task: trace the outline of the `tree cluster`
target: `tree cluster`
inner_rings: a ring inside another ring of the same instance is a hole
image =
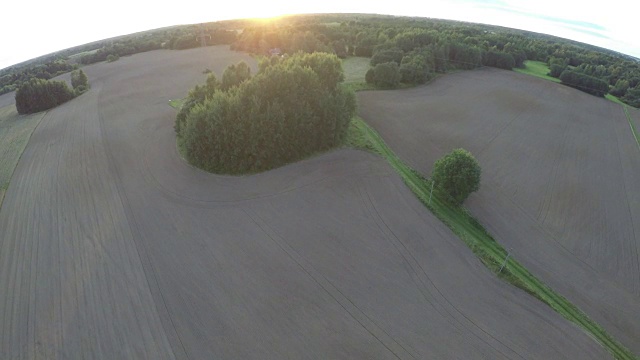
[[[493,26],[432,19],[370,15],[352,15],[329,14],[325,15],[306,15],[287,17],[266,25],[247,26],[234,44],[234,48],[259,54],[266,54],[272,49],[278,49],[283,53],[324,51],[332,52],[341,57],[354,56],[371,57],[370,81],[376,65],[393,62],[397,64],[401,83],[418,84],[440,72],[445,72],[451,69],[470,69],[480,66],[492,66],[505,69],[524,66],[524,60],[536,60],[550,63],[551,76],[558,77],[567,69],[600,79],[608,84],[622,100],[630,104],[640,102],[640,62],[636,59],[598,47],[551,36]],[[404,58],[415,52],[420,52],[422,59]],[[628,85],[618,80],[628,81]]]
[[[255,76],[249,77],[248,67],[242,63],[226,69],[222,83],[211,73],[205,85],[197,87],[191,91],[176,120],[177,140],[187,160],[193,165],[215,173],[238,174],[253,173],[275,168],[336,146],[342,143],[356,107],[355,95],[338,85],[344,78],[340,61],[337,56],[324,53],[303,54],[299,53],[285,58],[274,57],[262,61]]]
[[[570,86],[593,95],[602,97],[609,92],[609,85],[601,79],[578,72],[570,70],[564,70],[559,77],[563,84]]]
[[[43,111],[55,107],[72,99],[75,95],[73,91],[69,88],[66,82],[40,79],[33,78],[19,87],[15,95],[16,107],[19,114],[28,114]]]
[[[86,75],[80,68],[79,70],[74,70],[71,74],[71,83],[75,93],[78,95],[83,93],[88,90],[89,87],[88,83],[88,79]]]
[[[16,90],[19,87],[24,83],[29,81],[30,79],[35,78],[47,80],[59,75],[73,70],[75,67],[63,60],[59,59],[31,67],[28,67],[21,70],[11,71],[7,71],[4,74],[0,73],[0,95]]]

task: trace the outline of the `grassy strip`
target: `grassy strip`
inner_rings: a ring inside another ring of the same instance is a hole
[[[638,134],[633,123],[633,121],[630,114],[628,110],[628,106],[624,104],[623,103],[623,108],[626,116],[628,120],[632,133],[634,137],[639,148],[640,150],[640,143],[638,139]]]
[[[552,77],[547,74],[551,71],[545,62],[527,60],[524,62],[525,68],[514,68],[513,70],[516,72],[533,76],[537,77],[558,83],[562,82],[557,78]]]
[[[623,102],[619,99],[619,98],[615,96],[610,94],[606,94],[605,97],[606,99],[618,104],[625,106],[628,106]]]
[[[29,115],[19,115],[14,105],[9,105],[4,107],[0,108],[0,207],[2,204],[4,195],[8,187],[16,166],[34,130],[47,112],[43,112]]]
[[[431,181],[425,178],[416,171],[408,166],[387,147],[380,135],[371,128],[360,118],[356,118],[352,121],[346,145],[374,152],[384,157],[402,178],[407,185],[424,205],[466,243],[469,247],[489,269],[505,280],[522,289],[547,304],[557,312],[567,319],[579,325],[589,333],[618,359],[635,359],[634,355],[625,347],[612,338],[609,334],[583,312],[563,297],[555,292],[530,273],[517,261],[510,256],[502,272],[498,272],[507,254],[504,248],[493,239],[477,220],[470,215],[464,208],[452,205],[446,201],[446,195],[435,189],[433,198],[429,201],[431,186]]]

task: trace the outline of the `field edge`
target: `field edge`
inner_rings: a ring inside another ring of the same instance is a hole
[[[617,341],[585,313],[562,296],[554,291],[531,273],[521,264],[511,256],[507,257],[508,253],[465,208],[451,205],[446,199],[446,195],[436,188],[431,196],[431,180],[425,177],[415,170],[407,165],[388,147],[380,135],[361,118],[357,116],[352,120],[345,146],[375,153],[383,157],[398,174],[420,202],[458,236],[471,250],[488,269],[500,278],[521,289],[543,302],[566,319],[576,324],[613,355],[617,359],[638,359],[623,345]]]

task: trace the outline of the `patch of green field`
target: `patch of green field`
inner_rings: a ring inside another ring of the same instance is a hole
[[[43,117],[45,112],[29,115],[18,115],[14,105],[10,105],[0,108],[0,207],[6,190],[7,190],[14,170],[30,138],[33,131]]]
[[[624,111],[629,123],[632,133],[639,148],[640,150],[640,143],[638,139],[638,134],[634,125],[634,123],[629,112],[628,107],[626,104],[622,104],[623,106]]]
[[[169,105],[177,110],[180,110],[186,99],[186,98],[183,99],[169,100]]]
[[[483,227],[464,207],[452,205],[446,200],[447,195],[442,193],[436,188],[431,199],[430,196],[432,182],[407,165],[389,149],[377,132],[371,128],[361,118],[353,118],[345,145],[373,152],[380,155],[387,160],[421,202],[437,217],[453,231],[476,254],[483,264],[498,276],[529,293],[545,303],[568,320],[574,322],[588,332],[603,346],[614,355],[616,359],[635,359],[634,355],[625,347],[612,338],[608,333],[579,309],[563,297],[555,292],[532,274],[511,256],[502,271],[499,271],[507,255],[507,251],[499,244],[492,237]]]
[[[370,59],[366,57],[351,57],[342,60],[342,65],[345,77],[344,83],[365,83],[365,76],[370,67]]]
[[[605,97],[607,99],[615,103],[625,106],[627,106],[626,104],[622,102],[619,98],[615,96],[610,94],[606,94]]]
[[[514,68],[514,71],[525,74],[541,78],[552,81],[558,83],[562,82],[558,79],[547,75],[550,70],[547,64],[543,62],[537,61],[532,61],[528,60],[524,62],[525,68],[521,69],[522,68]]]

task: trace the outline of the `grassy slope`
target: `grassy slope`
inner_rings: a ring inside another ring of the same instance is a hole
[[[365,82],[365,75],[370,67],[370,58],[362,57],[349,57],[349,58],[342,60],[342,64],[345,76],[345,83],[352,83]]]
[[[28,142],[33,131],[43,117],[45,112],[24,116],[18,115],[14,105],[10,105],[0,108],[0,207],[6,190],[7,190],[11,177],[20,157]]]
[[[524,69],[518,68],[514,68],[514,71],[548,80],[558,83],[560,83],[559,79],[547,75],[550,70],[546,63],[538,61],[531,61],[529,60],[524,62],[525,67]]]
[[[439,192],[436,187],[432,200],[430,198],[431,182],[407,165],[390,150],[379,135],[360,118],[356,118],[352,121],[346,145],[374,152],[384,157],[402,178],[407,185],[424,205],[456,234],[460,237],[488,268],[502,278],[529,293],[547,304],[557,312],[567,319],[577,324],[589,333],[618,359],[635,359],[634,355],[621,344],[614,339],[584,313],[562,296],[556,293],[534,276],[512,257],[509,258],[503,270],[499,271],[507,255],[507,251],[491,237],[478,221],[469,214],[465,208],[451,205],[446,200],[446,195]]]

